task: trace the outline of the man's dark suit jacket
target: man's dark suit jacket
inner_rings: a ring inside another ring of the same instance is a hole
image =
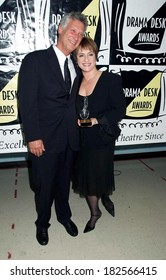
[[[45,50],[40,50],[27,54],[22,63],[19,74],[18,89],[20,111],[23,124],[23,128],[26,142],[42,139],[47,152],[59,152],[64,151],[68,143],[73,150],[79,150],[79,136],[75,106],[75,99],[77,92],[80,78],[76,77],[69,98],[67,90],[55,52],[52,46]],[[79,70],[75,67],[77,75]]]

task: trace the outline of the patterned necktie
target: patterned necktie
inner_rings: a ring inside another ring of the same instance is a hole
[[[70,92],[71,84],[71,79],[70,72],[68,66],[68,58],[66,58],[64,65],[64,74],[65,82],[67,86],[68,92]]]

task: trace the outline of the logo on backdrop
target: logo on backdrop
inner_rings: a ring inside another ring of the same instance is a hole
[[[112,48],[110,60],[110,64],[128,64],[132,65],[137,64],[143,64],[147,65],[152,64],[165,65],[166,62],[164,38],[166,37],[166,3],[162,4],[164,1],[158,1],[152,4],[149,10],[149,2],[145,3],[144,9],[143,10],[140,1],[136,0],[134,2],[135,9],[133,11],[131,0],[126,1],[116,0],[118,1],[113,1],[111,35],[112,35],[111,42]]]

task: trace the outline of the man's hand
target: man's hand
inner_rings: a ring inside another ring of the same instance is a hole
[[[38,157],[42,155],[45,150],[44,145],[42,140],[37,140],[29,142],[28,143],[28,147],[30,152],[36,156]]]

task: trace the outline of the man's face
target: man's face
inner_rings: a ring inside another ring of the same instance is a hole
[[[80,43],[83,37],[85,29],[84,24],[78,20],[76,20],[70,19],[66,27],[64,29],[60,24],[58,31],[59,36],[57,44],[57,46],[66,56],[68,55],[75,50]]]

